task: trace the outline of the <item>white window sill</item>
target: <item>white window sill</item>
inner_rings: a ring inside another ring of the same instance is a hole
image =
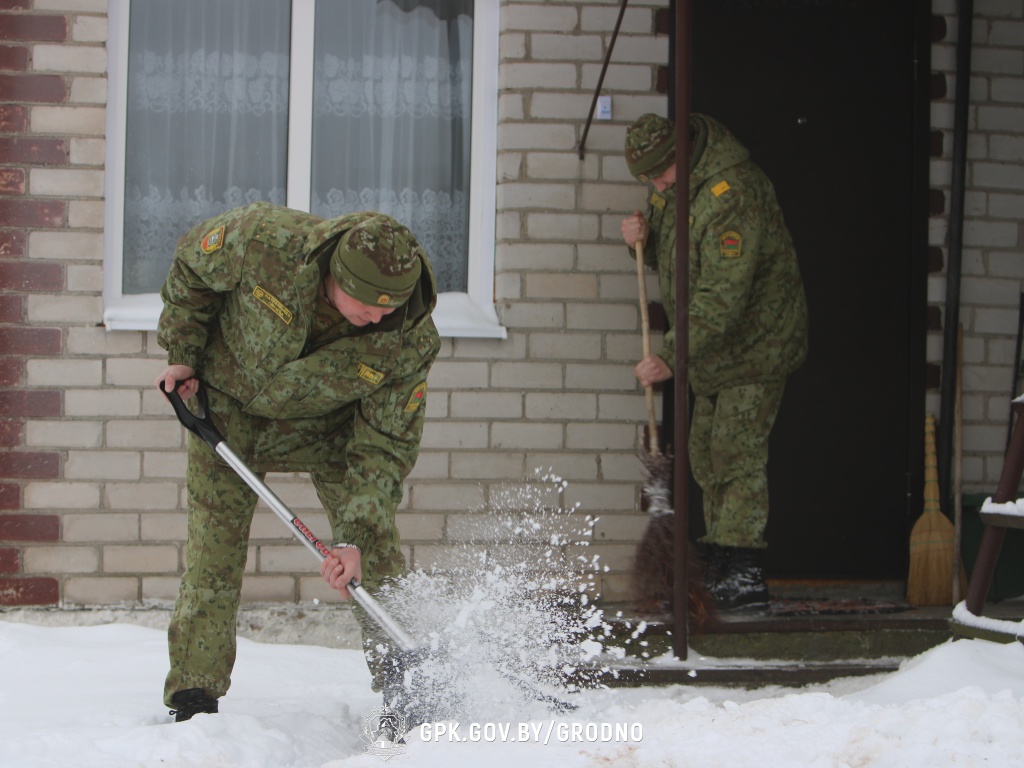
[[[476,303],[465,293],[448,292],[439,295],[433,318],[441,337],[507,339],[507,331],[500,323],[493,306],[482,306]],[[162,305],[157,294],[143,294],[117,297],[116,303],[106,305],[104,313],[104,324],[108,330],[131,330],[156,331]]]

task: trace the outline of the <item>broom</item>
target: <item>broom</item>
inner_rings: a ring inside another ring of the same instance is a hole
[[[647,511],[652,517],[672,515],[673,509],[670,500],[670,487],[672,472],[671,457],[660,452],[657,420],[655,410],[653,387],[649,385],[645,387],[645,395],[648,421],[647,428],[647,451],[640,454],[646,471],[646,481],[644,487],[644,494],[648,501]],[[643,360],[651,356],[651,349],[648,308],[644,268],[642,240],[636,243],[636,255],[643,352]]]
[[[674,538],[675,516],[671,501],[672,457],[660,451],[653,388],[648,385],[645,390],[648,423],[646,433],[647,450],[641,452],[640,457],[645,469],[645,482],[641,493],[647,502],[648,524],[635,552],[632,588],[635,606],[642,612],[658,612],[671,606],[674,588]],[[691,544],[688,548],[688,609],[698,631],[712,613],[713,601],[703,583],[703,564],[695,548]],[[649,323],[642,240],[635,244],[642,334],[643,358],[650,357],[651,351]]]
[[[950,575],[953,571],[955,532],[954,526],[940,509],[935,442],[935,423],[933,414],[927,414],[925,422],[925,468],[924,511],[912,528],[909,546],[910,559],[907,586],[907,602],[916,606],[948,606],[953,604],[952,585]]]

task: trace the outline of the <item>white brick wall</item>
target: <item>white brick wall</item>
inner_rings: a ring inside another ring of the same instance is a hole
[[[967,162],[960,321],[964,326],[963,417],[963,475],[965,491],[993,493],[1002,468],[1010,406],[1019,300],[1024,287],[1024,233],[1020,224],[1024,216],[1024,61],[1024,5],[994,0],[975,4]],[[943,157],[932,159],[932,187],[947,192],[946,212],[932,221],[930,244],[941,247],[948,263],[948,200],[951,193],[957,4],[949,0],[933,2],[933,12],[946,18],[947,38],[933,46],[933,70],[946,75],[947,98],[932,104],[933,129],[943,131]],[[929,302],[944,307],[946,289],[944,274],[929,285]],[[927,349],[929,362],[942,363],[941,333],[932,333]],[[928,411],[939,413],[939,392],[928,393]],[[943,318],[943,323],[956,323],[955,319]]]

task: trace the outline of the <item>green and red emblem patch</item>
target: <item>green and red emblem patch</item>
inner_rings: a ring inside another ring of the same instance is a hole
[[[414,390],[404,409],[408,413],[415,412],[421,405],[425,396],[427,386],[426,382],[421,382]]]
[[[720,236],[720,252],[723,257],[737,257],[741,256],[742,248],[742,238],[738,232],[732,231],[727,231]]]

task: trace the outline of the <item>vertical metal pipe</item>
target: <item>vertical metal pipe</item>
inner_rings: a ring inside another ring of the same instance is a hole
[[[673,651],[676,658],[683,660],[687,659],[689,604],[688,566],[689,524],[688,514],[689,458],[688,446],[689,418],[688,352],[689,348],[689,197],[690,133],[689,129],[691,90],[690,66],[691,60],[691,0],[676,0],[675,17],[675,42],[674,81],[676,144],[676,300],[674,325],[676,342],[674,444],[675,448],[674,489],[675,525],[674,536],[673,635]]]
[[[965,603],[966,609],[975,615],[981,615],[1006,534],[1006,528],[989,525],[985,525],[976,560],[972,572]],[[1013,402],[1012,409],[1017,418],[998,484],[992,499],[993,503],[1004,503],[1016,500],[1024,469],[1024,400],[1019,398]]]
[[[944,329],[943,359],[941,368],[939,430],[937,438],[938,469],[941,501],[944,509],[952,509],[950,493],[953,431],[959,318],[966,163],[971,68],[973,0],[960,0],[958,7],[954,124],[948,254],[946,273],[946,297],[943,321]]]

